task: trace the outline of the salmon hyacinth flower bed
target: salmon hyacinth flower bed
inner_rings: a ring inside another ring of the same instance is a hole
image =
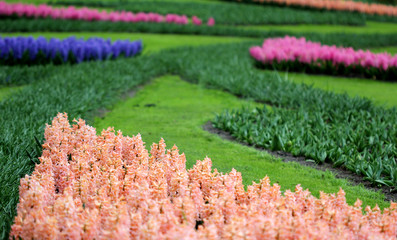
[[[122,40],[118,40],[112,43],[110,39],[94,38],[90,38],[87,40],[70,37],[62,40],[54,38],[47,40],[43,37],[39,37],[35,39],[32,37],[0,37],[0,63],[8,65],[25,64],[30,65],[39,64],[43,64],[51,62],[55,64],[59,64],[68,62],[73,63],[80,63],[84,61],[114,59],[120,56],[129,57],[135,56],[141,52],[143,47],[141,40],[136,41]]]
[[[339,0],[248,0],[250,1],[260,3],[269,3],[289,6],[306,7],[317,9],[332,10],[339,11],[343,11],[358,12],[373,15],[378,15],[397,16],[397,7],[383,4],[373,3],[366,3],[361,1]],[[236,1],[242,1],[238,0]]]
[[[321,193],[319,200],[298,185],[294,191],[286,190],[283,195],[278,184],[271,185],[268,177],[249,186],[245,190],[240,173],[233,169],[230,173],[223,174],[212,168],[212,161],[208,158],[198,162],[190,169],[186,169],[185,156],[179,153],[177,147],[167,150],[164,141],[152,145],[150,152],[146,150],[140,135],[128,137],[110,128],[97,135],[95,129],[87,125],[81,119],[70,125],[66,114],[58,114],[46,128],[42,155],[32,174],[21,179],[19,190],[20,194],[17,212],[10,234],[10,238],[21,239],[274,239],[395,239],[397,232],[397,206],[394,202],[382,212],[377,206],[373,208],[366,207],[363,214],[360,199],[352,207],[346,203],[344,191],[340,190],[336,195]]]
[[[114,11],[108,12],[95,9],[91,9],[84,7],[80,9],[77,9],[73,6],[65,8],[56,8],[43,4],[38,6],[30,4],[16,3],[7,3],[0,0],[0,16],[12,16],[25,17],[44,18],[49,17],[55,19],[83,20],[88,21],[111,21],[116,22],[120,21],[125,22],[155,22],[159,23],[163,22],[168,23],[172,23],[185,25],[189,23],[189,19],[186,15],[168,14],[164,16],[156,13],[135,13],[123,11],[121,12]]]
[[[352,48],[347,48],[324,45],[320,43],[308,41],[304,38],[299,38],[287,36],[283,38],[270,38],[265,40],[262,46],[255,46],[250,48],[250,55],[256,60],[259,67],[267,68],[320,74],[339,75],[351,77],[361,77],[377,79],[389,81],[397,81],[397,55],[393,56],[387,53],[381,53],[377,54],[373,53],[368,50],[365,51],[361,50],[356,51]]]

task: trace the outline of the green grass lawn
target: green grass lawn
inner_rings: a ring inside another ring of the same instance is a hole
[[[21,86],[15,87],[1,87],[0,85],[0,101],[10,96],[14,93],[18,91],[22,88]]]
[[[302,73],[284,72],[278,72],[281,77],[285,77],[294,82],[299,83],[303,83],[318,88],[339,93],[346,93],[353,97],[358,96],[365,97],[370,99],[374,102],[379,105],[385,105],[386,107],[390,107],[397,106],[397,83],[387,82],[378,81],[370,79],[350,78],[338,77],[322,75],[311,75]],[[264,70],[268,72],[274,72],[271,70]]]
[[[203,130],[202,125],[213,118],[215,114],[229,108],[234,108],[246,105],[252,107],[261,105],[240,99],[222,91],[205,89],[198,85],[190,84],[181,80],[176,76],[165,76],[155,80],[141,90],[137,92],[136,96],[118,104],[103,118],[96,118],[95,123],[98,132],[109,126],[114,126],[116,130],[122,130],[124,135],[135,135],[140,132],[148,148],[154,142],[158,142],[162,136],[169,148],[175,144],[187,156],[187,168],[191,168],[197,160],[201,160],[208,156],[213,160],[213,166],[222,172],[228,172],[233,168],[242,173],[245,184],[249,184],[253,181],[258,181],[268,174],[273,183],[279,183],[283,189],[294,189],[295,185],[300,183],[304,188],[308,188],[315,196],[319,196],[319,191],[331,193],[337,192],[341,186],[346,192],[347,201],[351,204],[359,197],[366,204],[373,206],[377,203],[383,207],[388,205],[378,193],[372,192],[358,186],[352,186],[344,180],[337,179],[329,172],[322,172],[294,163],[285,163],[272,157],[265,152],[224,140],[217,136]]]
[[[365,26],[352,26],[330,25],[306,25],[308,24],[300,25],[271,25],[249,26],[238,26],[243,29],[266,30],[270,30],[289,31],[299,33],[315,32],[318,33],[333,33],[337,32],[354,33],[384,33],[382,34],[389,33],[397,33],[397,24],[393,23],[383,22],[379,22],[367,21]]]
[[[389,53],[393,55],[397,54],[397,46],[391,46],[391,47],[375,48],[373,48],[369,49],[373,52],[377,53],[381,53],[385,52]]]

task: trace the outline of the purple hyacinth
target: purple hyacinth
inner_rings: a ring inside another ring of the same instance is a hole
[[[7,58],[9,54],[10,50],[10,46],[6,43],[5,39],[1,39],[0,37],[0,58],[3,59]]]
[[[112,43],[110,39],[95,38],[91,38],[87,40],[79,39],[75,37],[71,37],[61,40],[54,38],[47,40],[43,37],[39,37],[35,39],[32,37],[10,37],[4,38],[0,37],[0,63],[5,63],[10,62],[15,63],[22,63],[22,59],[27,52],[29,59],[29,64],[35,64],[36,61],[39,61],[38,56],[40,54],[41,58],[45,58],[45,62],[49,62],[54,61],[56,57],[61,57],[62,62],[74,61],[78,63],[89,60],[105,60],[111,58],[116,58],[122,55],[129,57],[133,56],[141,52],[143,47],[141,40],[132,42],[128,40],[118,40]],[[14,60],[10,60],[11,56]]]

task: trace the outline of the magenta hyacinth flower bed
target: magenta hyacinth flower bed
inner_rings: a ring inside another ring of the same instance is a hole
[[[25,17],[44,18],[49,17],[55,19],[83,20],[90,21],[111,21],[115,22],[119,21],[128,22],[155,22],[159,23],[161,22],[179,24],[189,24],[189,19],[186,15],[168,14],[164,16],[156,13],[136,13],[121,11],[123,12],[111,11],[113,12],[100,11],[96,9],[90,9],[85,7],[78,9],[72,6],[65,8],[56,8],[43,4],[38,6],[29,4],[17,3],[7,3],[0,0],[0,16],[12,16]],[[212,18],[208,25],[211,26],[215,23]],[[197,25],[197,19],[193,23]]]
[[[350,77],[361,77],[392,81],[397,81],[397,55],[393,56],[387,53],[373,53],[368,50],[355,50],[352,48],[347,48],[324,45],[320,43],[308,41],[304,38],[297,38],[287,36],[283,38],[278,38],[266,39],[262,46],[255,46],[250,49],[250,54],[257,62],[258,66],[267,68],[321,74],[340,75]]]
[[[68,63],[79,63],[85,61],[114,59],[120,56],[129,57],[135,56],[141,52],[143,47],[141,40],[131,42],[128,40],[118,40],[112,43],[109,39],[107,40],[100,38],[91,38],[87,40],[79,39],[72,37],[61,40],[54,38],[47,40],[43,37],[35,39],[32,37],[11,37],[1,38],[0,36],[0,63],[7,65],[28,65],[52,63],[57,64]]]

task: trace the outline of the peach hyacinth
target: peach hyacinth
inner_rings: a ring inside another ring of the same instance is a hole
[[[316,198],[298,185],[294,192],[287,190],[283,195],[278,184],[271,185],[268,176],[244,189],[241,174],[234,169],[228,174],[219,173],[216,169],[212,170],[212,161],[208,158],[198,162],[190,169],[186,170],[184,154],[180,154],[175,146],[171,150],[167,150],[164,140],[152,145],[150,153],[146,150],[140,135],[125,138],[120,131],[116,133],[111,127],[105,130],[98,136],[95,129],[87,125],[81,119],[70,125],[66,114],[58,114],[46,128],[42,155],[32,174],[21,179],[19,200],[16,217],[9,238],[36,239],[339,239],[395,239],[397,223],[397,206],[394,202],[382,212],[377,206],[373,209],[366,207],[363,215],[360,200],[350,207],[345,200],[345,193],[341,189],[336,195],[321,193],[320,198]]]
[[[359,1],[345,0],[252,0],[253,2],[264,3],[274,3],[282,5],[292,6],[307,7],[318,9],[334,10],[339,11],[347,11],[364,13],[374,15],[380,15],[397,16],[397,7],[383,4],[373,3],[367,3]],[[236,0],[241,1],[243,0]]]

